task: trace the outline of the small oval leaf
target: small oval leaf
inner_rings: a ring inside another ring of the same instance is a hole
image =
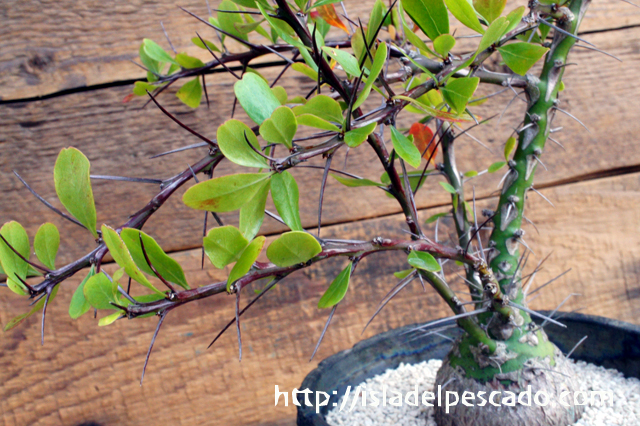
[[[322,248],[316,239],[309,234],[301,231],[292,231],[283,234],[277,239],[270,244],[267,250],[267,256],[271,262],[280,267],[286,267],[306,262],[321,252]]]
[[[278,174],[274,174],[271,179],[271,192],[274,203],[279,214],[283,220],[292,231],[302,231],[303,229],[301,222],[299,210],[299,193],[298,186],[294,178],[287,170]]]
[[[238,210],[262,188],[262,183],[272,175],[265,173],[259,173],[257,174],[241,174],[229,175],[211,179],[197,184],[187,190],[183,197],[184,204],[194,209],[211,211],[216,212],[225,212]]]
[[[231,291],[231,285],[236,281],[248,273],[255,261],[256,261],[262,250],[266,240],[265,236],[260,236],[255,239],[245,248],[231,271],[227,281],[227,291]]]
[[[212,263],[216,268],[221,269],[233,262],[237,261],[243,251],[249,243],[247,239],[242,234],[239,229],[232,226],[224,226],[211,229],[203,240],[203,245],[206,253]]]
[[[234,85],[234,91],[238,100],[249,117],[258,124],[261,124],[272,115],[272,114],[281,104],[268,85],[261,77],[253,73],[245,73],[242,80],[237,81]]]
[[[69,212],[74,217],[88,229],[93,234],[95,238],[98,238],[96,212],[90,179],[90,163],[86,156],[76,148],[70,147],[61,150],[56,161],[54,168],[54,180],[56,192],[62,204]]]
[[[349,263],[336,277],[332,282],[321,298],[318,303],[318,308],[330,308],[342,301],[348,289],[352,268],[352,263]]]
[[[407,259],[409,264],[415,268],[425,270],[431,272],[437,272],[441,270],[440,266],[436,259],[430,254],[426,252],[413,251],[408,255]]]
[[[217,141],[220,149],[227,159],[239,165],[248,167],[264,168],[269,166],[267,160],[256,152],[261,149],[257,139],[254,133],[247,125],[236,119],[229,119],[217,129]]]
[[[118,233],[113,229],[104,224],[101,229],[102,233],[102,237],[116,263],[125,270],[128,276],[142,285],[154,291],[159,294],[163,294],[152,285],[136,265],[127,247]]]
[[[60,241],[60,235],[56,226],[51,223],[46,223],[41,225],[36,234],[34,241],[34,249],[37,257],[44,265],[50,269],[55,269],[55,263]]]

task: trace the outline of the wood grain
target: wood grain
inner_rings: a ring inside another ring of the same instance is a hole
[[[93,419],[104,426],[127,425],[294,425],[294,407],[274,407],[274,384],[291,392],[318,361],[365,338],[393,327],[433,319],[448,314],[442,303],[429,288],[425,295],[417,282],[412,284],[387,306],[362,337],[360,331],[382,298],[395,282],[391,273],[406,267],[401,255],[369,257],[360,264],[345,301],[341,304],[314,363],[307,362],[326,319],[327,311],[315,308],[319,297],[343,264],[339,260],[293,275],[252,308],[242,322],[244,359],[238,364],[235,331],[231,330],[210,351],[205,349],[213,335],[233,316],[233,298],[222,296],[204,300],[170,313],[156,343],[143,388],[138,383],[145,352],[156,323],[154,319],[124,320],[100,329],[89,314],[74,322],[66,315],[71,293],[81,277],[70,279],[50,308],[46,328],[46,345],[40,347],[38,314],[15,330],[5,333],[0,341],[0,422],[3,426],[44,425],[74,425]],[[526,270],[533,268],[535,262],[553,250],[553,255],[535,280],[539,285],[571,266],[572,272],[544,291],[533,307],[552,309],[572,291],[583,295],[568,302],[563,309],[572,310],[585,305],[585,312],[640,324],[640,206],[640,174],[636,173],[547,189],[544,194],[556,205],[555,209],[533,194],[526,214],[539,225],[540,236],[528,225],[525,239],[537,254]],[[393,216],[325,228],[326,235],[338,235],[344,238],[368,238],[393,234],[403,225],[401,216]],[[196,286],[224,276],[211,268],[199,271],[199,251],[187,251],[173,255],[184,265],[189,279]],[[0,324],[25,311],[27,302],[0,288]],[[419,212],[423,219],[440,210],[430,209]],[[245,304],[252,295],[250,289],[243,296]],[[449,234],[441,227],[440,236]]]
[[[207,16],[206,2],[202,0],[184,0],[177,2],[165,0],[118,0],[107,3],[94,0],[29,2],[9,0],[0,3],[0,20],[4,23],[0,28],[0,100],[31,98],[66,90],[144,77],[144,72],[129,61],[138,59],[137,54],[142,38],[151,38],[169,49],[159,22],[163,23],[177,50],[195,53],[207,60],[206,53],[194,47],[190,41],[197,29],[204,37],[215,37],[210,29],[179,10],[176,4],[202,16]],[[603,0],[594,3],[581,26],[582,31],[599,31],[640,24],[640,11],[618,0]],[[346,2],[351,17],[361,17],[365,23],[374,0]],[[521,1],[510,1],[506,11],[525,3]],[[255,42],[264,43],[264,39],[256,35]],[[213,9],[221,2],[209,1]],[[469,32],[463,27],[458,29],[458,34]],[[453,25],[451,31],[460,26]]]
[[[17,220],[24,223],[32,237],[40,224],[49,219],[62,227],[63,241],[60,262],[69,262],[91,249],[94,244],[88,233],[59,219],[29,194],[11,172],[15,169],[39,192],[57,206],[52,176],[53,165],[60,148],[72,145],[83,151],[92,162],[92,174],[163,178],[173,176],[202,155],[202,151],[191,151],[153,160],[148,159],[151,155],[197,142],[196,138],[182,130],[151,105],[143,110],[138,109],[143,100],[125,105],[120,102],[128,88],[110,88],[40,101],[0,105],[0,186],[3,190],[3,200],[0,206],[0,221]],[[582,72],[573,67],[567,69],[566,90],[561,106],[576,115],[591,128],[588,134],[577,122],[560,113],[553,125],[565,129],[554,136],[565,144],[566,152],[550,142],[543,159],[548,171],[539,168],[535,184],[543,186],[621,167],[640,166],[640,150],[636,149],[637,116],[632,99],[640,98],[637,70],[640,66],[640,27],[621,31],[593,34],[592,39],[597,45],[624,59],[621,64],[590,50],[576,50],[569,59],[580,64]],[[332,224],[399,213],[395,200],[386,197],[374,188],[347,188],[330,179],[325,195],[323,223]],[[457,158],[461,170],[482,170],[492,163],[501,160],[504,143],[523,115],[523,103],[517,100],[497,125],[497,118],[471,133],[491,148],[491,153],[464,135],[458,142]],[[184,208],[179,193],[155,214],[145,229],[157,238],[166,250],[173,251],[200,246],[202,213]],[[144,205],[158,191],[155,185],[100,181],[94,183],[99,222],[116,226]],[[214,137],[217,126],[230,115],[232,80],[229,76],[218,75],[215,80],[209,80],[209,94],[217,94],[210,110],[204,106],[194,111],[180,104],[172,94],[164,94],[159,98],[165,106],[187,124],[204,134]],[[314,227],[317,222],[317,207],[321,170],[302,169],[293,171],[301,188],[301,214],[304,227]],[[370,148],[365,144],[349,152],[346,171],[378,180],[382,170]],[[448,203],[448,194],[437,184],[428,182],[416,197],[421,209]],[[507,91],[479,108],[477,114],[484,117],[500,114],[513,95]],[[502,175],[498,173],[471,181],[479,197],[493,193]],[[290,93],[306,93],[312,83],[306,78],[287,73],[282,83]],[[282,231],[282,226],[267,217],[261,231],[267,234]],[[244,170],[224,161],[216,172],[220,175]],[[336,154],[333,166],[342,170],[346,152],[344,148]],[[237,223],[237,214],[224,215],[225,222]],[[400,125],[408,125],[412,117],[406,113]],[[321,159],[310,164],[323,165]]]

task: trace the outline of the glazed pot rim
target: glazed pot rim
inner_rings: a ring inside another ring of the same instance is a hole
[[[407,332],[426,323],[412,324],[384,332],[359,342],[350,349],[343,350],[323,360],[305,378],[299,389],[312,389],[311,401],[315,404],[315,391],[327,392],[331,397],[328,406],[322,407],[318,416],[313,406],[298,405],[298,426],[329,426],[324,417],[328,410],[348,386],[353,386],[390,368],[395,368],[402,362],[414,363],[429,359],[445,357],[451,345],[451,341],[433,334],[412,340],[412,336]],[[567,353],[585,335],[590,336],[573,353],[572,358],[589,362],[609,368],[616,368],[626,376],[636,377],[640,378],[640,326],[617,320],[588,314],[556,312],[555,318],[568,325],[566,329],[549,323],[545,328],[549,337],[563,352]],[[446,337],[455,338],[463,332],[457,327],[442,332]],[[538,311],[543,314],[550,315],[551,311]]]

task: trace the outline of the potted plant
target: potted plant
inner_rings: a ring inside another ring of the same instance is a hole
[[[0,262],[9,290],[34,299],[33,308],[4,327],[10,329],[35,312],[45,312],[64,280],[86,268],[91,268],[71,299],[70,314],[74,319],[92,310],[103,312],[98,324],[155,315],[160,318],[145,361],[145,369],[158,331],[169,312],[190,302],[219,294],[235,294],[236,316],[221,333],[235,324],[241,353],[240,316],[282,279],[300,270],[330,258],[344,258],[344,268],[328,286],[317,306],[330,311],[318,347],[361,259],[377,252],[404,252],[410,269],[397,273],[398,282],[378,310],[415,279],[439,294],[454,314],[431,325],[455,322],[461,332],[438,375],[438,383],[460,391],[498,386],[518,390],[523,377],[537,390],[574,390],[573,372],[558,348],[546,338],[544,324],[561,324],[551,316],[527,308],[527,285],[522,273],[528,250],[522,231],[526,200],[551,133],[553,118],[560,111],[559,96],[569,53],[580,37],[576,34],[590,0],[570,0],[559,4],[533,1],[504,14],[504,0],[402,0],[389,5],[376,1],[367,24],[339,15],[333,1],[225,0],[208,20],[192,15],[214,31],[219,40],[209,41],[196,34],[192,42],[213,57],[208,63],[183,53],[170,54],[152,40],[144,39],[139,55],[148,80],[136,82],[132,96],[148,96],[169,118],[203,141],[193,147],[207,150],[202,159],[165,182],[158,194],[120,226],[98,225],[90,179],[90,161],[74,147],[61,150],[54,168],[54,183],[65,214],[31,191],[61,216],[88,230],[96,241],[96,249],[64,267],[54,267],[60,236],[56,226],[47,222],[36,233],[33,247],[37,260],[32,260],[28,234],[18,222],[6,222],[0,231]],[[227,280],[191,289],[182,269],[142,227],[158,208],[188,181],[196,181],[183,196],[185,206],[211,213],[220,226],[206,227],[202,248],[215,268],[231,268]],[[360,241],[322,238],[321,231],[324,187],[329,177],[349,187],[375,187],[397,201],[405,216],[408,235]],[[474,97],[480,84],[514,91],[527,105],[527,112],[505,144],[504,160],[490,165],[482,172],[458,170],[455,159],[456,138],[490,119],[476,116],[473,107],[493,96]],[[219,126],[215,137],[199,134],[165,109],[157,95],[176,82],[183,83],[176,96],[193,109],[209,96],[200,79],[217,66],[236,76],[235,98],[252,123],[231,118]],[[438,425],[458,424],[501,425],[527,418],[527,424],[558,425],[572,423],[580,417],[580,407],[555,404],[545,409],[522,408],[499,412],[461,405],[449,413],[436,409]],[[425,235],[414,200],[423,184],[441,185],[449,194],[457,244],[444,244]],[[324,158],[316,235],[302,228],[299,212],[299,193],[293,171],[313,158]],[[298,72],[317,82],[314,92],[290,94],[249,66],[267,55],[278,55],[283,72]],[[336,151],[373,148],[383,173],[379,181],[361,178],[331,164]],[[467,181],[500,171],[504,173],[496,208],[478,212]],[[464,304],[442,274],[444,261],[462,270],[472,299]],[[290,228],[265,248],[266,237],[258,236],[265,214]],[[476,36],[459,54],[455,46],[461,41],[450,34],[449,13]],[[246,168],[244,172],[218,177],[215,167],[224,160]],[[239,211],[239,227],[222,225],[216,213]],[[241,310],[241,296],[248,293],[247,285],[264,280],[256,296]],[[108,253],[120,267],[111,277],[100,267]],[[552,382],[547,375],[526,375],[531,366],[558,373]],[[349,35],[333,42],[327,37],[333,26]],[[491,70],[487,62],[498,55],[504,63],[500,71]],[[269,43],[256,45],[247,35],[255,31]],[[406,130],[396,122],[411,114],[414,123]],[[264,209],[270,193],[277,213]],[[145,292],[131,291],[132,281],[144,287]],[[234,42],[239,52],[229,53],[228,46]],[[42,277],[30,284],[26,278],[36,275]]]

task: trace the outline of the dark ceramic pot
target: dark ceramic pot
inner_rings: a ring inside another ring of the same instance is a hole
[[[412,340],[402,333],[417,325],[410,325],[380,334],[357,344],[352,349],[343,351],[324,360],[305,379],[299,389],[309,389],[314,392],[309,396],[313,406],[298,406],[297,426],[328,426],[325,417],[328,411],[346,391],[347,386],[354,387],[365,380],[382,373],[388,369],[396,368],[400,363],[414,364],[431,359],[443,359],[450,350],[452,342],[434,334]],[[578,314],[564,314],[561,320],[568,328],[551,325],[545,327],[548,337],[565,353],[569,352],[579,340],[587,334],[588,338],[574,352],[571,358],[618,370],[628,377],[640,378],[640,326],[601,317]],[[328,406],[320,407],[319,415],[315,411],[315,391],[321,391],[331,395]],[[453,328],[441,333],[455,339],[462,333],[459,329]]]

